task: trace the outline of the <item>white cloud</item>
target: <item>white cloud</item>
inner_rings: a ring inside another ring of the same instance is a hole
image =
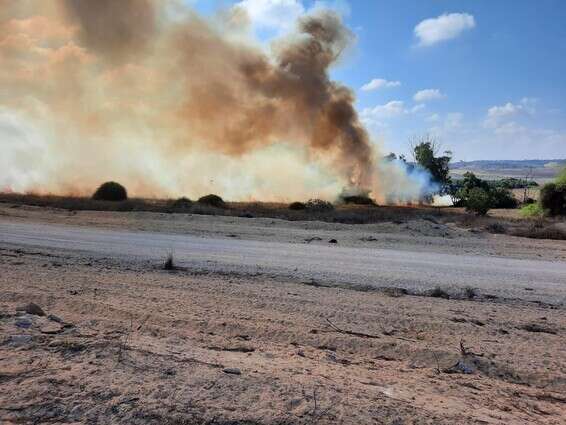
[[[418,112],[426,108],[426,105],[421,103],[416,105],[411,108],[411,112],[414,113]]]
[[[384,88],[392,88],[401,86],[401,82],[399,81],[389,81],[385,79],[373,79],[368,83],[366,84],[361,87],[361,90],[366,91],[371,91],[378,90]]]
[[[488,109],[487,117],[490,119],[497,119],[509,116],[513,116],[519,112],[521,108],[520,105],[516,105],[509,102],[504,105],[500,106],[494,106]]]
[[[405,107],[405,102],[398,100],[394,100],[382,105],[378,105],[372,108],[367,108],[363,109],[360,115],[363,123],[369,126],[376,127],[386,127],[386,120],[397,118],[411,114],[415,114],[427,107],[423,104],[417,104],[411,108]]]
[[[447,114],[445,124],[446,128],[452,130],[458,128],[462,126],[463,118],[464,117],[462,113],[455,112],[453,113],[449,113]]]
[[[511,128],[509,124],[516,124],[508,122],[508,120],[521,114],[534,114],[536,110],[535,107],[537,100],[533,98],[523,98],[516,104],[509,102],[503,105],[497,106],[493,106],[488,109],[487,116],[484,122],[484,126],[497,129],[501,126],[500,131],[510,132],[503,129],[503,122],[505,122],[507,129]]]
[[[446,97],[446,96],[437,89],[427,89],[419,91],[413,97],[415,102],[424,102],[434,100],[442,99]]]
[[[305,13],[305,8],[300,0],[242,0],[233,7],[239,7],[246,11],[253,25],[260,28],[267,28],[282,31],[290,30],[298,18]]]
[[[464,115],[459,112],[452,112],[448,113],[442,118],[437,114],[434,114],[428,117],[427,117],[426,121],[437,124],[429,129],[430,132],[440,137],[443,137],[452,134],[456,132],[461,132],[464,127]]]
[[[406,113],[406,110],[404,106],[404,102],[395,100],[387,103],[383,105],[378,105],[372,108],[365,108],[362,112],[362,117],[372,119],[379,119],[390,118],[402,115]]]
[[[435,122],[439,121],[440,117],[438,113],[434,113],[432,114],[426,118],[424,119],[428,122]]]
[[[444,14],[435,18],[426,19],[421,22],[414,28],[414,32],[419,41],[419,46],[431,46],[440,42],[458,37],[462,33],[467,30],[473,29],[476,25],[474,16],[466,13],[453,13],[449,14]]]
[[[313,3],[309,9],[305,8],[302,0],[241,0],[232,7],[240,8],[246,12],[254,29],[266,29],[278,31],[280,33],[285,33],[292,29],[296,23],[297,19],[306,14],[321,9],[331,9],[335,12],[344,17],[350,15],[350,8],[349,3],[345,0],[318,0]]]

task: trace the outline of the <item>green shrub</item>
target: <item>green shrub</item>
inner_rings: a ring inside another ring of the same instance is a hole
[[[192,202],[189,198],[185,197],[181,197],[174,201],[173,201],[172,205],[171,205],[174,210],[186,210],[190,209],[193,203]]]
[[[111,181],[102,184],[95,192],[92,197],[93,200],[112,201],[124,201],[128,199],[127,192],[123,185],[115,182]]]
[[[555,180],[555,183],[559,186],[566,186],[566,167],[562,169],[562,170],[558,175]]]
[[[290,204],[288,208],[291,210],[304,210],[306,209],[306,205],[304,203],[300,202],[294,202]]]
[[[455,206],[462,206],[467,207],[471,192],[475,189],[481,190],[487,194],[490,200],[488,209],[495,208],[501,208],[510,209],[518,207],[518,202],[511,192],[503,185],[479,179],[473,172],[466,172],[460,181],[454,183],[450,186],[448,191],[453,201]]]
[[[219,208],[226,208],[226,204],[220,196],[214,194],[210,194],[199,198],[198,203],[205,205],[214,207]]]
[[[479,188],[473,188],[468,192],[468,196],[466,202],[466,211],[474,213],[478,215],[486,215],[490,208],[492,201],[490,195],[486,190]]]
[[[544,215],[544,211],[539,203],[531,203],[524,206],[520,209],[520,213],[523,217],[530,218],[537,217],[541,217]]]
[[[507,189],[499,187],[495,187],[490,190],[489,193],[491,200],[491,208],[512,209],[517,208],[518,202],[511,192]]]
[[[564,185],[553,183],[547,183],[542,188],[540,192],[539,199],[540,204],[545,213],[551,216],[566,215],[566,185]]]
[[[310,199],[305,205],[306,209],[313,212],[325,212],[334,210],[334,207],[330,202],[319,199]]]

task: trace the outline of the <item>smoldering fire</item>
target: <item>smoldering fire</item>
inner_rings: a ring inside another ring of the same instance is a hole
[[[0,85],[7,90],[0,91],[0,126],[7,154],[0,161],[0,189],[86,193],[101,179],[117,178],[139,195],[174,195],[215,191],[233,199],[279,200],[315,196],[333,198],[345,187],[352,191],[369,192],[379,201],[403,202],[417,199],[426,187],[427,177],[408,175],[400,164],[378,162],[378,147],[370,141],[353,105],[353,91],[329,78],[329,70],[355,38],[334,12],[320,9],[298,20],[296,32],[272,42],[270,54],[251,38],[244,11],[235,7],[207,21],[175,0],[59,0],[47,3],[41,0],[0,0]]]

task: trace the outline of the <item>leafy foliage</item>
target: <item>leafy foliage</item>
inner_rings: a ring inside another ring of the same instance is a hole
[[[491,187],[489,191],[490,196],[492,201],[491,208],[508,209],[512,209],[517,208],[518,202],[511,192],[507,189],[499,187]]]
[[[436,141],[431,136],[427,135],[420,138],[417,143],[414,144],[413,149],[415,162],[430,173],[433,181],[438,184],[444,189],[450,184],[451,180],[449,176],[449,164],[451,160],[451,153],[446,151],[444,156],[436,156],[436,152],[438,148]]]
[[[485,215],[489,211],[492,201],[489,192],[479,187],[475,187],[468,192],[465,206],[467,211],[472,212],[478,215]]]
[[[124,186],[115,182],[111,181],[102,184],[95,192],[92,196],[93,200],[112,201],[116,202],[119,201],[124,201],[128,199],[127,192]]]
[[[566,215],[566,185],[554,183],[548,183],[541,188],[539,200],[541,206],[545,213],[551,216]]]
[[[462,179],[450,184],[448,191],[453,200],[454,205],[467,207],[469,200],[471,191],[475,189],[480,189],[488,195],[489,199],[489,208],[515,208],[519,205],[512,193],[506,188],[494,183],[480,179],[473,172],[468,172],[464,174]]]
[[[537,217],[541,217],[544,215],[544,211],[539,203],[531,203],[526,205],[521,208],[520,213],[523,217],[530,218]]]
[[[511,177],[512,178],[505,178],[491,182],[490,182],[493,186],[508,189],[521,189],[527,187],[537,187],[538,183],[533,180],[528,180],[515,178]]]

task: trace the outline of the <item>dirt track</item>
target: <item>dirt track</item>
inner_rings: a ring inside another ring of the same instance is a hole
[[[208,238],[147,232],[128,232],[95,228],[29,223],[15,223],[0,219],[0,243],[51,249],[81,251],[94,255],[158,261],[171,252],[179,266],[211,272],[232,272],[238,274],[262,274],[274,277],[349,287],[401,287],[414,292],[424,291],[439,287],[453,293],[462,292],[466,288],[476,288],[481,292],[508,298],[526,299],[561,305],[566,302],[566,263],[537,260],[514,259],[462,254],[458,255],[433,252],[403,251],[388,249],[342,247],[337,244],[295,244],[275,242]]]
[[[527,301],[541,289],[523,290],[523,299],[487,298],[480,295],[472,300],[444,299],[406,295],[392,290],[380,292],[313,286],[312,281],[293,278],[293,274],[260,271],[251,273],[205,266],[207,249],[188,250],[200,259],[180,260],[186,268],[175,271],[159,270],[165,253],[160,250],[140,258],[118,246],[109,251],[52,248],[62,241],[56,234],[45,233],[41,238],[51,238],[51,247],[0,244],[0,423],[243,424],[434,424],[475,423],[512,424],[535,423],[561,424],[566,414],[566,321],[563,306]],[[370,233],[384,239],[369,243],[358,240],[369,231],[355,226],[348,240],[346,230],[299,229],[301,222],[288,226],[296,236],[338,234],[339,246],[328,246],[327,240],[297,243],[266,242],[268,225],[249,220],[237,237],[223,238],[220,246],[237,247],[246,255],[253,246],[257,255],[278,256],[265,248],[282,245],[295,254],[300,267],[302,250],[353,253],[402,238],[398,252],[405,255],[421,243],[403,235]],[[491,240],[493,253],[508,244],[521,265],[530,264],[541,253],[554,253],[547,273],[556,265],[563,268],[561,244],[538,242],[521,247],[517,238]],[[141,222],[131,215],[70,215],[59,212],[44,212],[46,222],[57,223],[66,220],[109,228],[116,219],[122,228],[132,228],[150,221],[154,231],[161,219],[147,216]],[[476,234],[456,236],[458,229],[443,229],[454,237],[446,241],[461,247],[452,251],[466,258],[464,251],[487,242]],[[8,222],[15,224],[38,222],[36,211],[17,211],[18,217],[3,218],[2,239]],[[66,322],[15,311],[30,301]],[[210,229],[224,233],[230,225],[221,218],[209,218]],[[441,237],[428,235],[431,251],[445,255]],[[251,231],[263,234],[261,245],[236,239]],[[484,264],[514,264],[509,258],[482,256]],[[195,241],[195,237],[160,235],[163,241]],[[204,235],[185,219],[181,232]],[[230,265],[225,250],[221,262]]]

